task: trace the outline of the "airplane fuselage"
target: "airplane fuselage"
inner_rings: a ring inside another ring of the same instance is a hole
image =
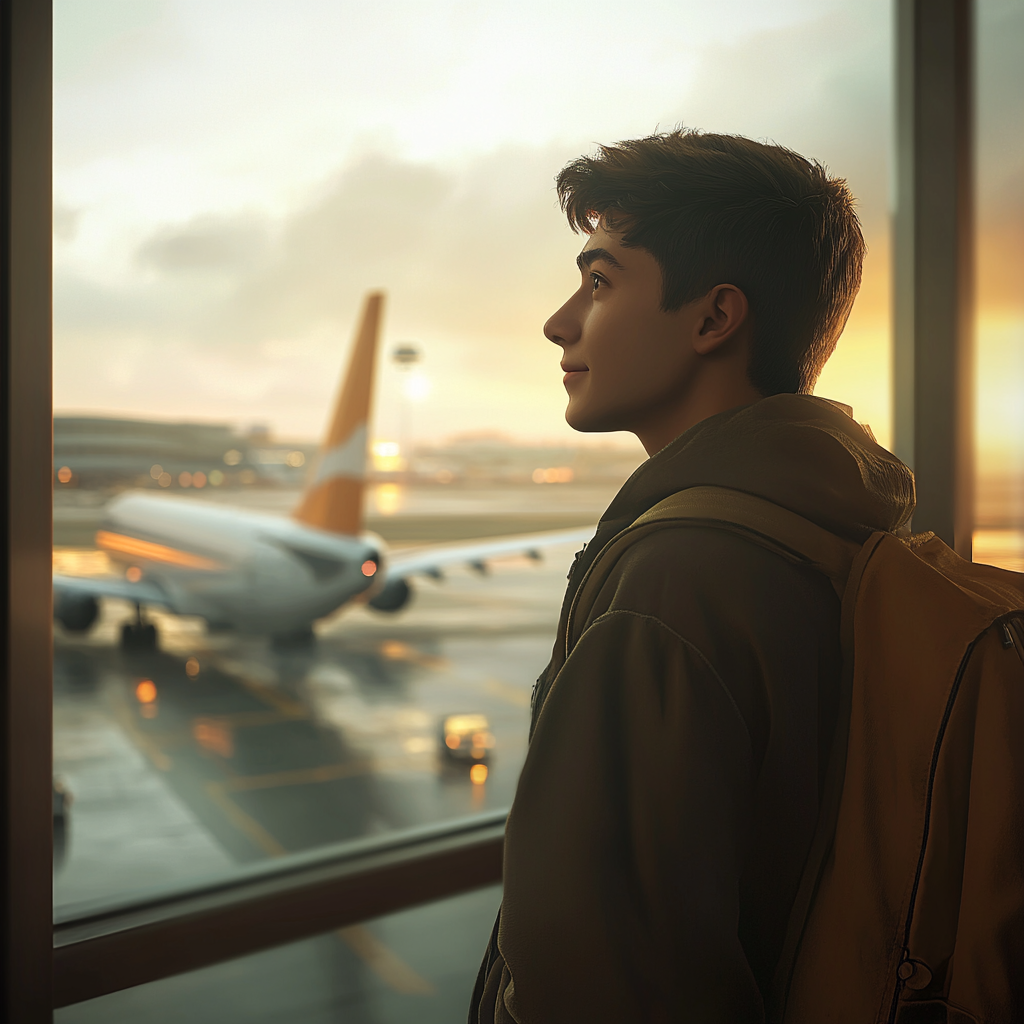
[[[285,518],[215,505],[207,501],[129,493],[110,502],[96,542],[114,560],[127,567],[129,578],[145,579],[165,592],[169,609],[178,614],[201,616],[213,627],[227,627],[247,632],[283,635],[307,630],[311,624],[372,587],[381,577],[381,543],[370,537],[350,537],[316,529]]]

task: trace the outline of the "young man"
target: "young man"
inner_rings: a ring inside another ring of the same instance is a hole
[[[828,578],[724,529],[686,524],[645,535],[627,549],[595,596],[579,602],[580,583],[604,546],[659,501],[685,488],[711,484],[766,498],[852,541],[905,525],[913,507],[913,477],[839,406],[809,395],[848,318],[860,281],[864,242],[847,185],[789,150],[740,138],[679,131],[607,147],[564,168],[557,193],[572,227],[589,235],[579,258],[580,287],[545,325],[545,335],[561,349],[570,424],[581,431],[629,430],[638,436],[650,457],[620,490],[571,572],[554,653],[535,690],[530,747],[507,828],[503,903],[474,997],[470,1021],[535,1024],[763,1021],[796,890],[813,836],[837,710],[840,668],[839,601]]]

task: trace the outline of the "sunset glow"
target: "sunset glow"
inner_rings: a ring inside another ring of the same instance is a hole
[[[515,439],[596,442],[567,428],[556,350],[541,337],[542,322],[575,285],[579,239],[568,230],[553,200],[552,177],[565,162],[595,145],[681,124],[776,141],[820,161],[850,182],[869,244],[861,294],[816,393],[848,403],[884,445],[890,442],[891,3],[887,0],[790,0],[772,5],[736,0],[716,4],[641,5],[623,20],[610,2],[473,7],[386,0],[367,13],[323,0],[281,6],[265,0],[198,5],[179,0],[91,7],[58,0],[55,6],[55,405],[60,410],[248,423],[257,416],[285,436],[312,438],[320,433],[362,293],[379,286],[390,296],[382,350],[413,344],[423,361],[414,371],[381,359],[373,436],[436,440],[460,431],[499,430]],[[1015,67],[1024,36],[1024,10],[1004,0],[979,3],[977,418],[980,468],[1019,472],[1024,466],[1024,205],[1020,200],[1022,98]],[[189,484],[154,465],[161,486]],[[398,453],[374,457],[401,471]],[[602,66],[599,96],[589,71]]]

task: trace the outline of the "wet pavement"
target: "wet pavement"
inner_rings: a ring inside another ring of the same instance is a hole
[[[572,548],[550,549],[541,565],[524,558],[494,563],[488,576],[457,568],[442,581],[418,580],[412,605],[394,616],[351,607],[319,625],[314,646],[277,651],[264,639],[206,632],[201,622],[153,614],[162,639],[158,653],[126,653],[117,644],[119,625],[132,614],[128,604],[106,601],[101,620],[85,638],[58,633],[55,642],[55,772],[72,795],[68,841],[54,879],[55,907],[63,917],[79,906],[231,872],[232,866],[322,845],[509,806],[525,753],[530,690],[548,658]],[[492,888],[59,1010],[57,1024],[145,1021],[390,1024],[462,1020],[501,891]],[[440,749],[440,722],[459,711],[486,714],[497,743],[485,783],[473,784],[466,769],[447,766]],[[1021,552],[1019,531],[979,531],[979,556],[1015,566]],[[101,554],[64,551],[59,560],[67,571],[103,572]],[[470,521],[443,523],[444,509],[413,508],[454,540]],[[583,517],[594,496],[570,514]],[[407,519],[395,535],[417,530]],[[553,503],[532,509],[547,516]]]
[[[231,866],[345,840],[509,806],[525,753],[531,685],[548,658],[572,547],[550,548],[541,564],[523,557],[493,563],[487,575],[456,568],[441,581],[416,580],[413,603],[393,616],[355,606],[319,625],[314,646],[277,651],[264,639],[206,632],[201,622],[154,613],[161,649],[150,654],[120,651],[118,627],[132,612],[126,603],[107,601],[97,626],[85,638],[58,633],[55,642],[55,772],[72,795],[68,844],[54,878],[55,907],[61,916],[108,899],[224,874]],[[500,894],[492,888],[60,1010],[57,1024],[146,1021],[371,1022],[376,1024],[462,1020]],[[485,713],[496,742],[485,783],[473,784],[467,767],[451,767],[441,753],[440,721],[456,712]],[[86,551],[72,558],[89,571],[103,567]]]
[[[231,865],[508,806],[524,758],[531,687],[549,654],[571,549],[552,549],[541,565],[524,558],[495,563],[488,576],[455,569],[444,581],[417,581],[413,604],[393,616],[355,607],[320,625],[316,643],[307,649],[275,650],[264,639],[208,634],[199,622],[154,614],[162,638],[158,653],[123,653],[116,643],[118,626],[129,614],[128,605],[107,601],[101,621],[85,639],[59,634],[55,643],[55,772],[72,795],[68,845],[54,880],[57,908],[219,874]],[[441,755],[440,724],[445,715],[475,711],[487,715],[496,744],[485,783],[473,784],[465,767],[451,767]]]

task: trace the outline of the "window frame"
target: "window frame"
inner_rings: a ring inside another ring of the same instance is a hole
[[[54,926],[54,1008],[367,921],[392,912],[501,882],[505,811],[498,811],[459,821],[324,848],[242,868],[214,882],[68,914]]]
[[[0,1004],[11,1024],[27,1024],[50,1019],[52,995],[52,543],[51,255],[52,13],[50,0],[5,0],[0,5],[2,170],[0,281],[3,315],[0,324],[0,459],[1,515],[5,525],[2,557],[5,580],[2,623],[4,656],[0,706],[3,756],[0,768],[0,814],[3,823],[2,970]]]
[[[932,530],[966,560],[972,557],[975,479],[974,370],[974,287],[975,212],[974,206],[975,0],[895,0],[894,100],[895,104],[893,254],[893,451],[915,471],[917,503],[912,527],[918,532]]]

